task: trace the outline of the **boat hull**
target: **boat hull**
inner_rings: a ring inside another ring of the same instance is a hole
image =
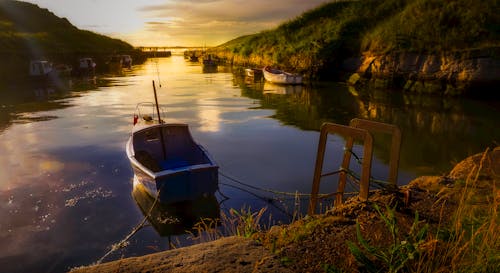
[[[302,84],[302,76],[297,74],[293,74],[279,70],[275,69],[272,69],[268,67],[263,68],[263,74],[266,81],[277,84]]]
[[[193,141],[186,124],[161,124],[142,129],[132,134],[127,143],[127,154],[138,182],[144,185],[151,195],[158,196],[160,202],[170,203],[188,200],[194,200],[202,196],[214,195],[218,188],[218,167],[205,149]],[[161,156],[162,147],[159,145],[164,145],[166,155]],[[165,137],[163,143],[157,138]],[[149,153],[145,157],[143,153]]]

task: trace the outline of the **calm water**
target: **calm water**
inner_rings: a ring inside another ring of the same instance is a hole
[[[220,193],[214,196],[222,211],[245,206],[256,210],[265,206],[276,221],[288,221],[287,213],[294,209],[294,198],[255,190],[228,178],[229,176],[254,187],[289,192],[310,193],[320,125],[324,120],[346,125],[354,116],[398,125],[403,132],[399,184],[405,184],[418,175],[446,173],[453,163],[500,141],[498,106],[472,101],[421,97],[376,91],[364,93],[340,84],[323,84],[312,87],[285,88],[246,79],[240,73],[221,67],[214,74],[175,55],[170,58],[149,61],[117,75],[99,76],[96,82],[82,81],[63,81],[56,87],[44,87],[35,83],[19,85],[5,84],[0,87],[0,231],[0,272],[62,272],[71,267],[93,263],[103,256],[113,244],[124,238],[144,218],[132,195],[133,174],[126,157],[124,146],[132,125],[132,115],[138,102],[153,101],[152,80],[157,81],[160,104],[167,110],[167,122],[184,122],[189,124],[194,138],[208,150],[220,165]],[[168,238],[160,236],[151,226],[141,230],[129,241],[130,245],[110,256],[107,260],[126,256],[141,255],[168,248]],[[376,139],[372,176],[386,180],[390,138],[382,136]],[[336,135],[329,138],[326,167],[332,170],[338,167],[344,140]],[[322,180],[322,192],[334,191],[336,178]],[[187,245],[190,240],[184,236],[177,236],[175,240]],[[360,153],[361,146],[354,150]]]

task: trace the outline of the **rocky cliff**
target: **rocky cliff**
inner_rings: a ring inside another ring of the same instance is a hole
[[[343,63],[343,70],[353,73],[348,80],[349,84],[360,85],[372,84],[378,87],[399,87],[412,92],[446,95],[468,95],[481,97],[490,96],[498,96],[498,92],[492,93],[493,88],[500,83],[500,60],[499,56],[500,48],[487,49],[458,52],[447,52],[435,54],[429,54],[407,53],[403,52],[380,55],[367,52],[361,56],[347,59]]]

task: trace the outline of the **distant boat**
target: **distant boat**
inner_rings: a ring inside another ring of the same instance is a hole
[[[130,55],[121,55],[122,65],[122,67],[125,67],[130,69],[132,66],[132,59]]]
[[[32,60],[34,61],[30,61],[29,70],[29,75],[36,78],[42,78],[47,77],[52,73],[53,69],[52,64],[49,62],[45,60]]]
[[[262,69],[252,68],[246,68],[245,71],[245,75],[248,77],[260,77],[264,74],[263,73]]]
[[[272,83],[281,84],[302,84],[302,76],[298,74],[294,74],[282,71],[283,70],[274,69],[267,66],[263,69],[264,78],[268,81]]]
[[[92,58],[86,57],[84,58],[80,58],[78,62],[78,66],[76,71],[73,71],[79,76],[94,76],[95,74],[95,70],[96,64],[93,60]]]
[[[214,194],[218,187],[218,166],[207,151],[193,140],[187,124],[173,123],[166,123],[161,119],[158,104],[146,103],[139,103],[134,116],[134,126],[130,137],[126,145],[126,152],[138,182],[144,185],[151,195],[156,196],[159,191],[158,197],[160,202],[169,203],[195,199],[201,196]],[[151,112],[145,109],[150,108]]]
[[[202,64],[205,66],[216,66],[218,65],[218,61],[212,54],[208,54],[208,55],[203,56]]]

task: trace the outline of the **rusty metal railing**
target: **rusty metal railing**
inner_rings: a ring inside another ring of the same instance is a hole
[[[389,124],[355,118],[350,121],[350,126],[346,126],[330,123],[326,123],[322,125],[321,129],[312,188],[308,214],[314,214],[315,212],[321,178],[335,173],[339,173],[338,189],[335,195],[335,205],[339,205],[343,203],[343,198],[349,167],[353,145],[355,140],[362,140],[364,146],[362,166],[362,171],[360,179],[360,185],[359,198],[363,200],[367,200],[370,186],[370,178],[373,147],[373,138],[371,133],[375,132],[388,134],[392,134],[389,168],[389,174],[387,187],[397,188],[397,181],[401,140],[401,131],[397,126]],[[345,148],[342,164],[339,172],[329,173],[322,173],[322,170],[326,145],[327,136],[334,133],[339,134],[347,138]]]
[[[321,127],[319,144],[318,147],[316,162],[314,175],[310,202],[308,212],[310,215],[315,214],[315,212],[318,196],[321,178],[329,174],[322,174],[322,170],[328,134],[336,133],[348,138],[349,139],[355,139],[362,140],[364,144],[362,171],[360,182],[360,190],[359,197],[365,200],[368,198],[369,184],[371,166],[373,147],[373,139],[371,135],[367,130],[331,123],[324,123]]]

